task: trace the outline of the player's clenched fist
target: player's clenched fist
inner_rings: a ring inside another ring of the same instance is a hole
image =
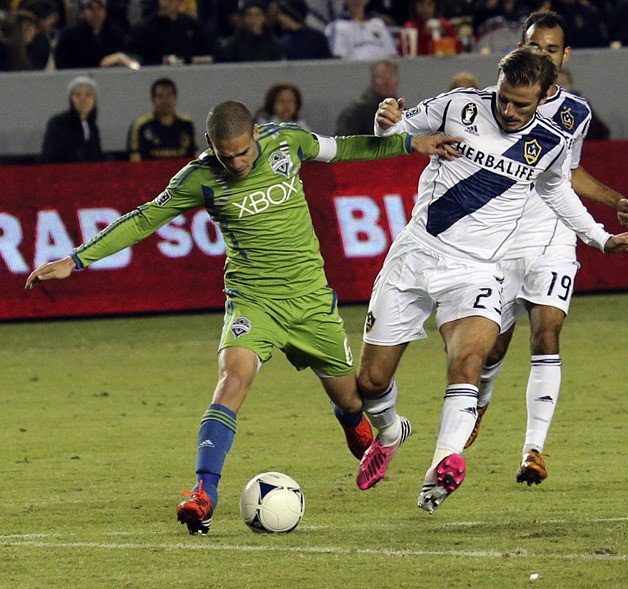
[[[25,286],[26,291],[33,288],[42,281],[53,279],[66,279],[76,267],[74,260],[69,256],[62,259],[44,264],[32,272],[27,279]]]
[[[406,101],[402,98],[397,99],[393,98],[387,98],[379,104],[379,107],[376,113],[376,122],[384,131],[402,120],[403,108]]]

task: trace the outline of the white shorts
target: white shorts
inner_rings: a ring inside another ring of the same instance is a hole
[[[509,329],[515,322],[517,318],[526,312],[525,302],[558,308],[567,315],[573,293],[574,279],[580,264],[573,258],[550,256],[543,255],[535,257],[503,260],[499,263],[504,275],[502,302],[502,331]]]
[[[424,251],[421,244],[404,240],[393,244],[375,281],[364,330],[363,339],[366,343],[385,346],[390,346],[425,338],[424,324],[435,308],[437,326],[468,316],[483,316],[501,325],[501,282],[503,277],[497,264],[478,264],[463,262],[432,252]]]

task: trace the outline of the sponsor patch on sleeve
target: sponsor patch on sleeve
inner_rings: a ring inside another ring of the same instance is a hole
[[[166,189],[154,199],[154,203],[159,206],[164,206],[172,197],[172,196],[168,191],[167,189]]]

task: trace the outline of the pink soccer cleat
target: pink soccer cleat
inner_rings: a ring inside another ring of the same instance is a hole
[[[362,490],[368,489],[376,485],[385,475],[388,467],[398,447],[411,435],[412,431],[411,425],[408,419],[404,417],[400,417],[401,429],[399,437],[397,441],[390,445],[382,446],[377,437],[368,448],[364,454],[360,463],[357,478],[357,486]]]
[[[466,473],[466,464],[464,458],[459,454],[451,454],[440,461],[434,470],[436,476],[436,480],[425,481],[420,493],[418,502],[418,506],[431,514],[440,506],[447,497],[461,485],[464,480]]]

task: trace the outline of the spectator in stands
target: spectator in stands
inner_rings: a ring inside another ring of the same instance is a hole
[[[187,115],[177,112],[177,87],[173,80],[166,78],[158,78],[151,86],[151,98],[153,106],[153,111],[138,118],[132,123],[129,129],[127,141],[127,148],[129,159],[135,161],[170,158],[194,158],[198,152],[195,137],[195,129],[192,119]]]
[[[85,76],[78,76],[71,80],[68,87],[69,101],[69,107],[66,111],[56,114],[48,120],[44,134],[41,161],[47,163],[86,162],[101,161],[105,159],[101,146],[99,129],[97,125],[97,87],[95,82],[92,78]]]
[[[175,65],[183,63],[190,64],[194,56],[203,56],[209,53],[208,45],[203,26],[198,19],[180,11],[182,0],[159,0],[158,9],[156,13],[145,18],[132,28],[129,37],[129,52],[138,58],[142,65]]]
[[[225,40],[232,36],[237,28],[241,27],[241,16],[238,7],[238,0],[196,0],[197,10],[197,17],[202,24],[210,48],[217,43],[217,40]]]
[[[108,18],[107,0],[81,0],[81,14],[77,23],[66,28],[61,31],[55,53],[55,64],[57,69],[77,69],[105,67],[119,65],[130,65],[130,60],[124,52],[124,37],[121,29]]]
[[[496,53],[501,54],[506,54],[517,47],[520,39],[520,32],[523,24],[532,10],[526,0],[480,0],[474,13],[473,20],[473,26],[476,38],[475,51],[484,54]]]
[[[314,59],[328,59],[332,57],[327,38],[323,33],[304,24],[309,11],[306,0],[277,0],[276,4],[278,21],[283,33],[280,41],[283,57],[289,60]]]
[[[628,47],[628,0],[617,0],[610,10],[608,20],[608,26],[609,42],[613,47],[620,46]]]
[[[476,77],[473,73],[466,71],[460,71],[453,75],[450,81],[448,90],[452,90],[456,88],[471,88],[480,89],[481,87]]]
[[[414,0],[410,3],[411,11],[411,18],[403,24],[403,30],[416,30],[418,39],[416,50],[412,55],[454,55],[462,52],[462,45],[455,28],[448,19],[439,16],[439,8],[436,0]],[[401,43],[402,55],[408,55],[408,44]]]
[[[565,29],[566,37],[571,39],[571,48],[595,48],[608,46],[609,42],[607,29],[603,16],[593,2],[586,0],[548,0],[542,4],[545,9],[554,11],[561,15],[565,22]],[[628,24],[624,21],[620,24],[625,28]]]
[[[399,71],[397,63],[391,60],[380,60],[371,65],[371,83],[358,99],[348,104],[341,112],[337,120],[335,135],[354,135],[359,134],[370,135],[374,134],[374,118],[380,102],[385,98],[397,96],[399,84]]]
[[[324,32],[327,26],[334,21],[345,16],[345,4],[344,0],[307,0],[309,11],[306,20],[307,25],[317,30]]]
[[[4,17],[0,19],[0,71],[17,71],[32,70],[34,66],[28,54],[28,47],[38,33],[37,19],[30,11],[18,9],[8,11]]]
[[[296,124],[309,131],[308,123],[301,117],[300,113],[302,106],[302,94],[299,88],[291,82],[282,80],[275,83],[267,90],[265,97],[264,104],[255,114],[255,122],[259,124],[271,122],[276,123],[291,123]]]
[[[367,19],[366,8],[369,0],[346,0],[345,4],[350,18],[335,20],[327,26],[325,32],[329,40],[330,48],[334,57],[356,60],[371,60],[387,58],[398,55],[396,45],[391,34],[383,20],[377,17]]]
[[[610,138],[610,130],[603,120],[599,118],[589,101],[589,106],[591,110],[591,119],[588,130],[585,137],[585,140],[606,140]],[[569,92],[580,96],[580,94],[573,86],[573,78],[569,69],[563,66],[558,75],[555,83]]]
[[[56,27],[57,29],[57,33],[64,28],[75,23],[77,20],[77,12],[80,8],[80,0],[52,0],[56,6],[59,17]]]
[[[43,70],[50,65],[52,67],[53,63],[52,56],[52,44],[56,26],[59,20],[59,14],[57,6],[52,0],[25,0],[20,4],[21,9],[29,11],[36,17],[37,21],[38,30],[33,40],[28,46],[27,51],[34,69],[39,70]]]
[[[214,56],[216,62],[239,62],[276,61],[282,58],[280,44],[267,25],[266,11],[267,3],[262,0],[245,0],[241,11],[242,25],[240,29],[236,31],[232,37],[218,47]]]

